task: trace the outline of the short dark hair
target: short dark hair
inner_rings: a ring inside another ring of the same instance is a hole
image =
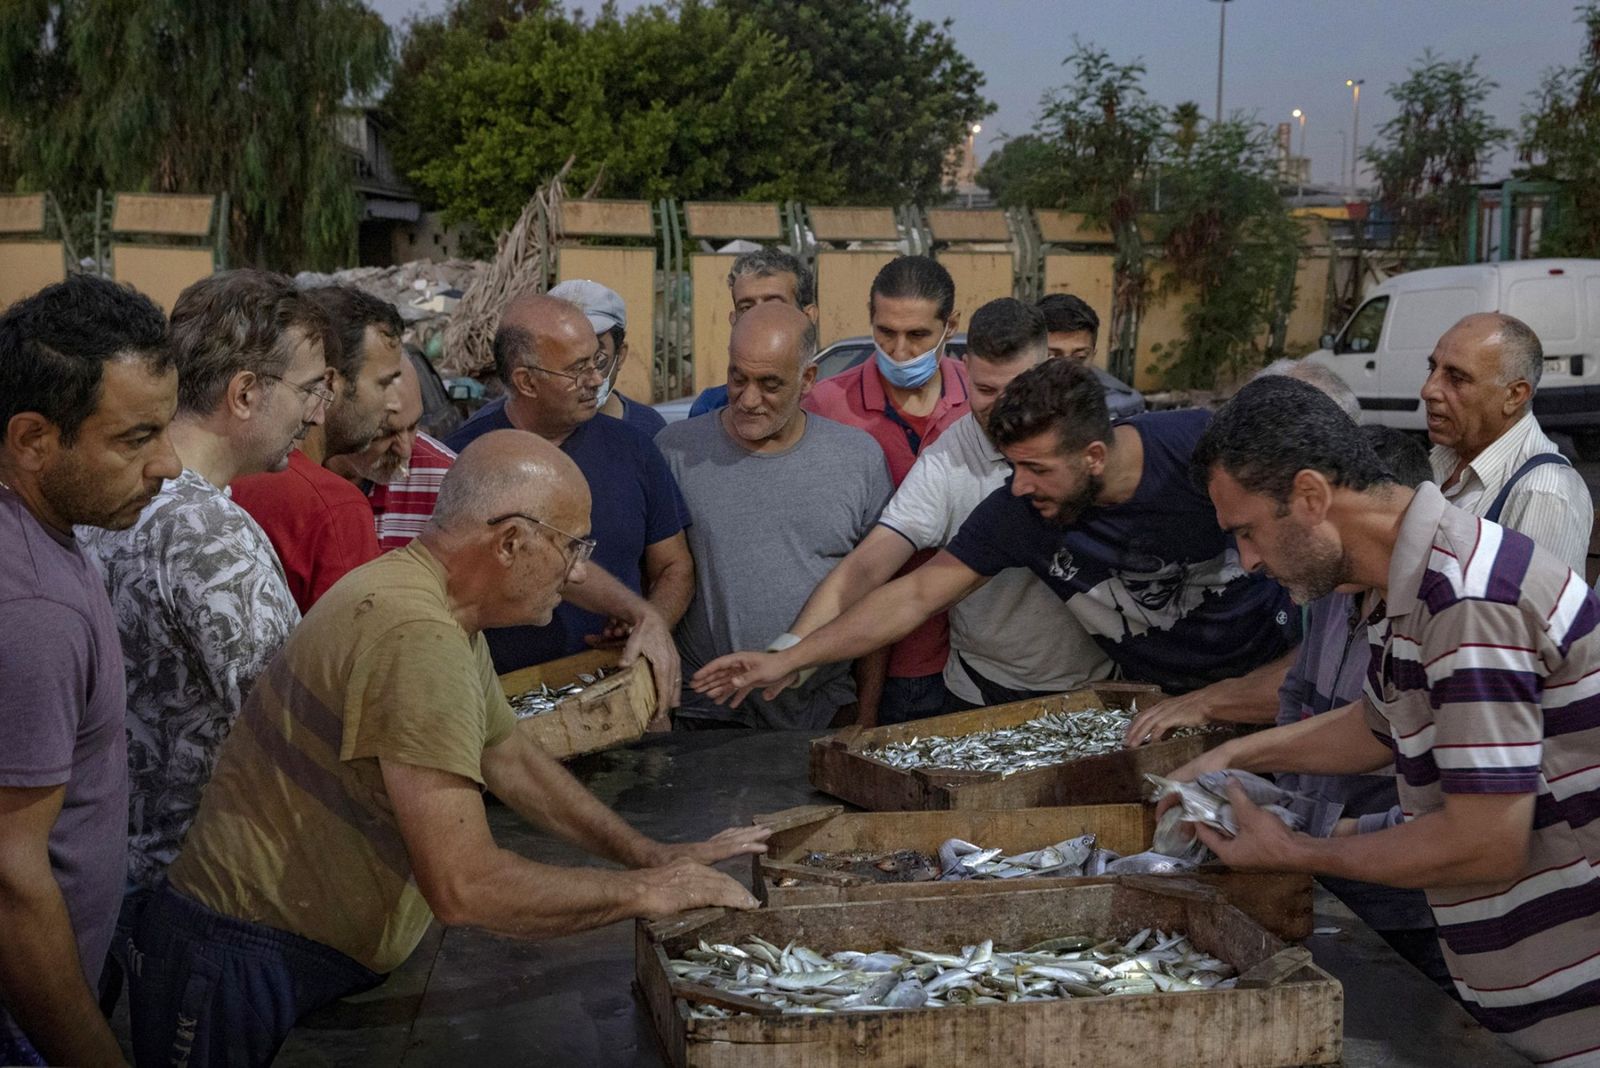
[[[98,407],[105,363],[134,356],[160,374],[172,367],[173,359],[166,317],[151,300],[129,287],[94,275],[74,274],[12,305],[0,318],[0,432],[21,412],[36,412],[58,428],[63,445],[72,446],[83,423]]]
[[[616,325],[609,328],[606,332],[611,338],[613,342],[613,350],[619,350],[626,341],[626,331],[624,327],[620,325]]]
[[[1395,477],[1377,456],[1370,441],[1331,397],[1313,385],[1276,374],[1250,382],[1218,412],[1196,446],[1191,459],[1191,476],[1203,492],[1208,488],[1213,469],[1220,466],[1248,492],[1268,497],[1282,507],[1287,505],[1296,475],[1306,469],[1321,472],[1333,485],[1361,492],[1379,484],[1395,482]]]
[[[757,250],[740,254],[732,263],[728,277],[730,290],[738,278],[748,275],[767,277],[785,273],[790,274],[796,279],[795,292],[797,304],[802,308],[816,303],[815,276],[800,258],[785,250],[778,248],[764,247]]]
[[[1059,293],[1048,295],[1039,301],[1037,307],[1043,313],[1049,333],[1072,333],[1086,331],[1090,333],[1091,339],[1097,341],[1100,324],[1099,316],[1084,300],[1072,294]]]
[[[1026,354],[1032,348],[1043,354],[1047,346],[1047,333],[1044,316],[1038,309],[1014,298],[1006,297],[988,302],[974,312],[967,329],[967,352],[978,358],[995,362],[1005,362]]]
[[[1092,369],[1076,360],[1052,359],[1031,368],[1012,380],[992,409],[988,420],[988,433],[996,445],[1004,448],[1033,438],[1047,431],[1056,432],[1058,452],[1065,453],[1081,449],[1093,442],[1110,440],[1111,425],[1103,387]]]
[[[948,270],[934,259],[926,256],[899,256],[888,263],[876,274],[869,293],[869,306],[880,296],[895,299],[913,298],[931,301],[936,304],[938,318],[947,320],[953,313],[956,293],[954,281]]]
[[[1433,473],[1428,450],[1417,435],[1394,427],[1378,425],[1361,426],[1361,432],[1371,445],[1377,457],[1400,484],[1412,488],[1432,479]]]
[[[282,376],[292,359],[293,328],[322,344],[330,327],[326,314],[284,275],[253,269],[237,269],[214,274],[187,287],[176,300],[171,317],[172,346],[179,373],[178,400],[180,410],[190,413],[210,413],[219,404],[229,381],[242,370],[261,376]]]
[[[308,290],[307,295],[324,313],[329,323],[325,344],[325,356],[328,366],[339,372],[351,387],[364,366],[366,355],[364,343],[367,326],[375,326],[397,341],[403,336],[403,322],[395,306],[383,299],[351,285],[329,285]]]

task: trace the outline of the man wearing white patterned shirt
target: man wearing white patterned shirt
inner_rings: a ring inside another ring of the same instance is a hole
[[[1584,479],[1560,454],[1555,443],[1543,433],[1530,407],[1543,368],[1543,350],[1535,333],[1520,320],[1497,312],[1468,315],[1442,336],[1429,360],[1429,376],[1420,394],[1426,407],[1434,478],[1450,504],[1523,533],[1582,575],[1593,519],[1592,502]]]

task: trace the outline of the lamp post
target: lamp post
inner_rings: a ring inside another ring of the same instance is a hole
[[[1308,168],[1306,161],[1306,114],[1301,108],[1294,108],[1291,116],[1298,120],[1300,139],[1300,153],[1296,163],[1297,185],[1297,196],[1303,196],[1303,187],[1305,180],[1305,173]]]
[[[1215,121],[1220,124],[1223,117],[1223,86],[1224,54],[1226,30],[1226,14],[1227,4],[1232,0],[1210,0],[1220,6],[1220,16]]]
[[[1350,190],[1351,200],[1355,198],[1357,191],[1359,167],[1359,101],[1361,87],[1364,83],[1364,79],[1347,79],[1346,85],[1352,89],[1353,97],[1353,106],[1350,171]]]
[[[969,126],[966,148],[966,156],[964,162],[964,168],[969,189],[967,196],[967,207],[971,208],[974,194],[970,190],[975,186],[977,169],[975,149],[975,138],[982,128],[980,123],[974,122]]]

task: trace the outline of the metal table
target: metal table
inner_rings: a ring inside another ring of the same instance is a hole
[[[433,928],[411,959],[378,989],[313,1014],[294,1032],[278,1060],[279,1066],[462,1065],[484,1068],[533,1064],[657,1066],[663,1064],[648,1015],[634,997],[632,926],[622,924],[537,944],[504,939],[474,930]],[[729,730],[652,736],[632,746],[574,760],[572,770],[591,790],[643,832],[664,841],[702,837],[763,812],[830,800],[814,791],[805,778],[810,733]],[[1317,963],[1343,982],[1345,992],[1345,1064],[1351,1068],[1422,1066],[1496,1068],[1528,1064],[1488,1033],[1332,896],[1318,888],[1316,927],[1339,933],[1313,936],[1307,943]],[[494,807],[489,816],[498,842],[515,851],[554,864],[590,863],[589,857],[525,825],[505,808]],[[748,880],[748,859],[723,865],[740,880]]]

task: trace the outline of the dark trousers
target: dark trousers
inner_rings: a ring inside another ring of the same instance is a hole
[[[136,1063],[141,1065],[218,1066],[268,1066],[299,1018],[323,1005],[376,986],[383,977],[327,946],[278,929],[223,916],[166,886],[155,892],[139,918],[129,962],[130,1010]]]
[[[1050,692],[1011,688],[990,680],[981,674],[968,662],[952,649],[951,656],[956,657],[958,666],[974,684],[980,693],[980,703],[971,702],[948,691],[944,712],[953,713],[1035,699],[1056,695]]]
[[[878,723],[882,725],[897,724],[943,714],[948,693],[944,685],[942,673],[916,677],[889,677],[884,680],[879,706]]]
[[[102,972],[99,991],[99,999],[102,1012],[108,1019],[112,1018],[127,982],[131,967],[132,941],[139,917],[154,892],[141,888],[127,890],[122,902],[111,945]]]

